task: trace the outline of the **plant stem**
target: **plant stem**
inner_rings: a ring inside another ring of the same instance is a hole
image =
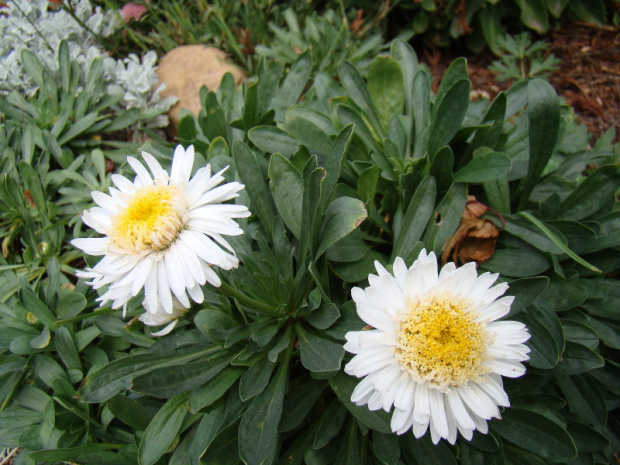
[[[52,326],[50,329],[54,330],[61,326],[62,326],[76,322],[92,317],[120,312],[120,310],[111,309],[109,308],[102,309],[96,310],[90,313],[82,314],[72,317],[64,319],[58,320],[52,324]]]
[[[242,304],[251,308],[261,313],[268,314],[273,314],[276,309],[269,305],[249,297],[243,294],[236,289],[229,285],[224,282],[223,281],[221,285],[218,290],[223,294],[234,299],[238,301]]]

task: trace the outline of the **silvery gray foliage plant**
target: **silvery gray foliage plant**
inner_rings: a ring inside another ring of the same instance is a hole
[[[0,96],[15,91],[31,95],[38,87],[23,67],[21,54],[24,49],[31,50],[52,73],[58,72],[57,51],[62,40],[67,40],[71,59],[78,62],[86,74],[95,59],[103,59],[103,73],[107,94],[122,93],[124,97],[118,102],[119,109],[140,108],[145,118],[153,118],[146,126],[159,127],[167,125],[167,117],[162,115],[174,104],[175,98],[162,98],[159,94],[163,85],[152,91],[158,80],[155,72],[156,52],[150,51],[141,57],[131,54],[126,58],[118,60],[108,56],[98,39],[109,36],[120,24],[115,11],[104,11],[97,7],[93,8],[89,0],[80,0],[72,5],[75,18],[63,8],[50,9],[48,1],[36,0],[16,0],[9,3],[0,18],[0,33],[4,39],[0,43],[0,56],[4,57],[0,64]]]

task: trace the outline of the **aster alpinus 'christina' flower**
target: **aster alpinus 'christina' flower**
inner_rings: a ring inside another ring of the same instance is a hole
[[[458,433],[470,441],[475,430],[488,433],[487,419],[500,418],[499,406],[509,407],[509,399],[503,388],[502,376],[514,378],[524,375],[525,369],[521,362],[527,360],[529,349],[524,344],[530,337],[524,324],[514,321],[495,321],[509,313],[514,296],[501,297],[509,286],[504,283],[492,286],[499,275],[487,273],[478,276],[474,262],[458,268],[452,263],[446,264],[439,273],[435,254],[423,251],[409,269],[400,257],[394,262],[392,275],[376,261],[377,275],[369,275],[369,285],[366,289],[354,288],[352,294],[359,316],[374,329],[346,333],[345,350],[357,355],[345,366],[345,372],[364,379],[357,385],[352,395],[352,401],[359,405],[367,404],[370,410],[384,409],[387,413],[394,406],[391,422],[391,430],[401,435],[411,428],[416,437],[422,437],[429,428],[434,444],[443,438],[454,444]]]
[[[137,174],[133,182],[118,174],[112,176],[113,187],[109,195],[96,191],[92,193],[94,200],[99,206],[84,212],[83,221],[104,237],[73,239],[72,244],[90,255],[104,256],[93,268],[78,272],[78,276],[92,279],[89,283],[96,289],[108,286],[107,290],[98,298],[102,306],[111,300],[113,309],[123,306],[144,288],[145,304],[148,315],[142,319],[146,324],[165,323],[160,310],[177,319],[179,307],[190,308],[190,299],[201,304],[204,296],[201,288],[206,282],[218,288],[222,283],[212,266],[227,270],[237,267],[239,262],[233,249],[223,236],[239,235],[244,233],[233,219],[250,216],[247,206],[223,203],[236,197],[244,186],[238,182],[222,183],[224,170],[212,175],[210,165],[201,168],[191,177],[194,160],[194,146],[185,150],[179,144],[174,153],[170,175],[166,172],[152,155],[142,151],[142,156],[149,169],[133,157],[128,157],[128,162]]]

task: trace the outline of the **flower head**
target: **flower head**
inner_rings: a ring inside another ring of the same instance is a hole
[[[501,297],[509,286],[504,283],[492,286],[499,275],[486,273],[478,276],[474,262],[458,268],[452,263],[445,265],[438,274],[436,254],[423,251],[409,269],[400,257],[395,260],[392,275],[376,261],[378,275],[370,275],[367,289],[353,288],[352,293],[359,316],[375,329],[346,333],[345,350],[357,355],[344,367],[348,374],[365,378],[356,386],[351,399],[358,405],[367,404],[370,410],[384,409],[387,413],[394,406],[390,428],[401,435],[411,428],[415,437],[421,437],[429,428],[434,444],[443,438],[454,444],[458,432],[470,441],[474,430],[488,433],[487,419],[500,418],[499,406],[509,407],[509,400],[503,388],[502,376],[517,378],[526,372],[522,362],[528,359],[529,348],[523,344],[530,337],[524,324],[514,321],[495,321],[509,313],[514,296]]]
[[[128,157],[128,162],[137,174],[133,182],[117,173],[111,177],[116,188],[110,188],[110,193],[92,192],[93,199],[99,206],[84,212],[82,220],[104,237],[74,239],[71,243],[88,254],[103,257],[94,268],[79,272],[77,276],[93,279],[89,282],[95,289],[110,286],[98,299],[103,305],[111,300],[113,309],[124,305],[144,288],[146,312],[153,315],[143,320],[147,324],[163,324],[160,309],[176,318],[178,313],[176,302],[182,307],[189,308],[191,299],[199,303],[203,300],[202,286],[207,282],[217,287],[222,283],[212,267],[216,266],[226,270],[236,268],[239,262],[230,244],[224,239],[224,235],[235,236],[243,233],[234,219],[251,215],[246,206],[222,203],[236,197],[244,186],[238,182],[222,183],[224,169],[212,176],[210,164],[201,168],[191,177],[194,158],[194,147],[176,146],[169,175],[151,154],[141,152],[149,170],[134,157]]]

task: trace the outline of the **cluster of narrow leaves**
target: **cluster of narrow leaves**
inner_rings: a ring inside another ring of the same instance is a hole
[[[1,380],[0,445],[24,448],[16,463],[30,463],[251,464],[382,464],[609,463],[618,447],[618,350],[620,286],[613,276],[620,264],[620,213],[614,197],[620,174],[610,132],[590,148],[588,137],[544,80],[523,81],[491,101],[471,102],[465,60],[453,62],[434,97],[430,91],[430,78],[407,43],[395,41],[388,56],[376,57],[364,78],[353,64],[343,60],[331,73],[317,71],[308,52],[287,69],[280,62],[262,61],[256,78],[237,91],[231,76],[225,77],[217,94],[203,89],[201,114],[183,116],[179,126],[180,141],[194,146],[215,169],[231,165],[226,175],[246,184],[239,201],[255,214],[240,223],[246,233],[231,242],[243,264],[235,271],[221,273],[222,288],[205,290],[205,303],[196,306],[172,334],[156,340],[144,334],[138,321],[128,325],[93,302],[97,294],[69,277],[74,260],[58,267],[58,253],[69,253],[64,238],[54,254],[39,258],[43,272],[30,281],[26,272],[7,263],[1,279]],[[364,285],[376,259],[387,266],[399,255],[409,264],[423,247],[439,254],[458,226],[469,194],[492,208],[485,217],[502,229],[494,254],[480,268],[500,273],[516,297],[509,319],[525,322],[531,331],[531,359],[526,377],[505,382],[513,406],[490,424],[490,432],[452,445],[391,433],[388,414],[353,405],[349,399],[358,380],[342,373],[344,333],[364,327],[350,299],[351,286]],[[44,171],[35,178],[35,157],[21,164],[22,179],[39,179],[34,207],[22,202],[15,212],[67,228],[49,201],[55,178]],[[165,161],[166,148],[151,142],[146,150]],[[25,248],[33,245],[25,232],[18,236]],[[24,254],[24,270],[32,267]],[[140,302],[131,303],[130,317]],[[43,225],[40,234],[54,230]]]

